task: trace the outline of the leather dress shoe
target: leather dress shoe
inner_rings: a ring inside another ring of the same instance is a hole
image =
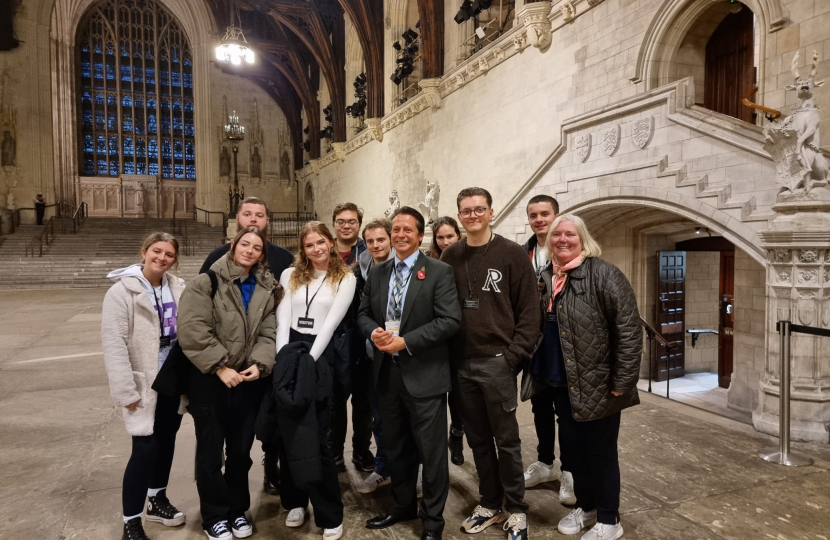
[[[366,528],[371,529],[385,529],[399,522],[417,519],[417,513],[409,516],[398,517],[391,514],[383,514],[367,520],[366,524]]]
[[[441,532],[423,530],[421,537],[421,540],[441,540],[442,536]]]

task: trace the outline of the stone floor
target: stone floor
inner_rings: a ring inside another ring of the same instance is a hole
[[[0,330],[0,499],[0,539],[120,539],[120,482],[131,445],[118,412],[111,404],[100,351],[100,306],[104,291],[94,290],[0,292],[0,313],[6,314]],[[622,475],[622,519],[628,539],[681,540],[735,539],[822,540],[830,539],[830,446],[796,445],[818,459],[812,467],[791,469],[764,462],[755,456],[757,448],[776,444],[776,440],[757,433],[748,425],[654,395],[643,395],[643,404],[623,414],[620,444]],[[169,491],[172,499],[189,517],[188,524],[175,530],[148,523],[147,531],[156,540],[204,539],[199,527],[198,502],[192,474],[194,446],[192,419],[184,417]],[[351,489],[357,474],[351,469],[340,477],[346,509],[345,539],[417,538],[421,528],[413,521],[384,531],[366,531],[363,521],[384,510],[388,487],[366,497]],[[308,522],[302,529],[286,529],[278,498],[260,493],[260,451],[254,448],[256,464],[249,475],[254,493],[251,513],[259,538],[319,538],[320,531]],[[446,538],[462,538],[457,525],[476,503],[477,482],[469,450],[463,467],[450,466],[452,483],[446,511]],[[532,537],[561,538],[555,523],[569,511],[557,502],[558,481],[527,492]],[[519,407],[526,465],[535,459],[535,437],[529,405]],[[490,529],[481,535],[485,538],[504,538],[502,530]]]
[[[727,397],[728,389],[718,387],[718,377],[716,373],[688,373],[683,377],[674,379],[670,381],[652,382],[651,390],[654,395],[666,397],[676,401],[748,424],[752,423],[751,413],[728,408]],[[641,379],[637,384],[641,392],[647,392],[649,385],[647,379]]]

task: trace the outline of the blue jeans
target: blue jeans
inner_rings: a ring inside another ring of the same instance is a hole
[[[387,465],[388,463],[386,451],[383,442],[382,432],[383,432],[381,419],[380,404],[380,397],[374,382],[374,380],[369,380],[369,399],[372,416],[371,428],[373,433],[376,445],[375,460],[375,473],[384,478],[388,477]],[[368,370],[371,378],[373,379],[373,370]]]

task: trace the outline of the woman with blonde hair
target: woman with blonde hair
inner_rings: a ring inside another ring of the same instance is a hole
[[[325,370],[334,363],[332,338],[348,310],[354,297],[356,277],[335,251],[335,240],[327,226],[318,221],[311,221],[302,228],[299,237],[299,249],[294,265],[283,272],[279,280],[285,291],[285,296],[277,311],[278,323],[276,341],[279,367],[281,357],[280,352],[287,344],[302,342],[308,345],[308,353],[317,364],[326,363]],[[304,523],[309,500],[313,506],[316,525],[323,529],[323,540],[336,540],[343,535],[343,506],[335,461],[326,445],[330,421],[329,408],[332,396],[332,386],[328,387],[320,392],[325,396],[316,402],[316,413],[319,449],[293,448],[298,443],[285,431],[285,426],[280,425],[284,442],[279,461],[288,465],[288,472],[281,476],[281,503],[289,512],[285,522],[288,527],[301,527]],[[319,477],[310,482],[302,482],[306,490],[298,486],[305,464],[301,464],[296,456],[304,456],[310,452],[319,452],[320,460],[309,467],[320,469]],[[280,380],[274,375],[275,394],[279,394]]]
[[[103,303],[101,333],[105,365],[114,402],[121,407],[127,432],[132,436],[132,452],[125,471],[122,484],[123,540],[148,540],[141,521],[145,498],[150,497],[146,512],[146,520],[159,522],[167,526],[176,526],[185,523],[185,515],[169,502],[167,495],[167,487],[174,455],[176,435],[181,423],[180,397],[158,393],[151,387],[177,341],[177,307],[185,282],[168,271],[178,262],[179,244],[171,234],[156,232],[146,238],[140,251],[141,263],[110,272],[107,277],[115,282],[106,295]]]
[[[552,387],[555,408],[560,424],[560,445],[567,458],[573,477],[577,506],[559,522],[558,529],[561,534],[576,535],[589,525],[595,525],[582,536],[582,540],[616,540],[624,534],[619,517],[620,475],[617,446],[622,410],[639,403],[636,385],[638,379],[642,348],[642,333],[635,295],[627,279],[617,267],[599,258],[602,252],[598,243],[591,237],[583,220],[576,215],[562,214],[552,223],[546,242],[550,261],[541,274],[545,287],[540,299],[545,313],[543,339],[531,362],[530,372],[535,380]]]
[[[229,251],[212,264],[208,272],[195,278],[182,297],[179,334],[182,349],[192,364],[189,382],[189,410],[194,419],[196,435],[196,482],[199,495],[203,529],[209,540],[222,540],[252,536],[253,528],[246,514],[250,505],[248,477],[252,462],[250,454],[254,439],[254,425],[267,385],[266,377],[274,365],[275,308],[278,288],[267,262],[267,238],[257,227],[241,229],[232,242]]]

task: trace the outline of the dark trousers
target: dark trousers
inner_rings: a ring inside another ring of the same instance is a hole
[[[317,402],[318,412],[319,439],[321,443],[321,456],[322,472],[321,479],[307,490],[302,490],[297,487],[291,474],[290,467],[285,465],[289,463],[285,448],[281,446],[280,451],[280,461],[284,464],[280,478],[280,494],[282,507],[288,510],[295,508],[306,508],[310,501],[314,511],[315,524],[321,528],[334,528],[343,523],[343,506],[337,470],[334,459],[326,443],[326,436],[329,430],[329,405],[327,401]]]
[[[545,389],[531,398],[533,416],[538,442],[537,448],[538,460],[548,465],[552,465],[555,459],[554,447],[556,438],[556,424],[563,421],[555,418],[558,411],[555,406],[555,394],[560,393],[564,396],[564,399],[568,399],[568,392],[566,387],[556,387],[546,386]],[[560,429],[559,438],[561,470],[570,471],[569,467],[568,442]]]
[[[454,387],[453,391],[448,393],[448,402],[450,414],[451,426],[457,431],[463,431],[464,427],[461,411],[462,408],[460,394]]]
[[[517,379],[504,356],[463,359],[457,369],[457,380],[461,401],[467,441],[472,450],[477,472],[479,476],[480,505],[489,509],[501,509],[503,500],[508,511],[514,513],[526,513],[528,506],[524,501],[524,482],[520,435],[516,414],[518,402]]]
[[[389,513],[402,517],[414,514],[417,506],[416,486],[421,456],[423,460],[423,499],[418,511],[425,530],[440,532],[444,529],[443,513],[449,490],[449,471],[446,450],[447,416],[447,398],[445,393],[420,399],[412,396],[406,388],[399,364],[386,354],[380,373],[378,389],[380,396],[386,447],[392,484],[393,507]]]
[[[152,436],[132,436],[132,452],[124,473],[122,489],[122,507],[124,516],[134,516],[142,513],[148,489],[165,488],[168,484],[174,454],[176,435],[182,422],[182,416],[178,414],[180,398],[159,394],[156,406],[154,423]]]
[[[197,443],[196,454],[196,482],[199,495],[203,527],[207,528],[222,520],[231,520],[243,515],[249,509],[250,501],[248,474],[252,465],[250,454],[254,439],[254,425],[265,389],[263,380],[244,382],[233,388],[228,388],[216,374],[203,374],[193,367],[190,381],[189,410],[194,419]],[[223,450],[225,454],[224,474],[222,470]]]
[[[563,438],[568,441],[569,451],[570,471],[573,475],[575,494],[577,498],[576,506],[586,511],[597,510],[597,518],[600,523],[613,524],[619,522],[620,474],[618,455],[618,440],[621,412],[597,420],[578,422],[573,419],[571,405],[567,392],[557,392],[554,396],[555,406],[560,418],[560,445]]]
[[[353,453],[360,455],[367,455],[370,451],[372,432],[372,415],[369,397],[369,387],[372,381],[372,363],[368,358],[364,358],[351,364],[351,388],[345,388],[341,382],[335,378],[331,411],[331,428],[328,438],[333,456],[340,456],[344,453],[348,419],[347,408],[347,402],[350,396],[352,405],[352,426],[353,430],[352,445]]]
[[[389,476],[388,469],[388,458],[383,439],[383,425],[381,412],[380,397],[376,386],[373,381],[374,377],[370,370],[372,378],[368,391],[369,399],[372,415],[372,421],[371,426],[375,441],[376,446],[375,459],[375,473],[386,479]]]
[[[36,221],[37,225],[43,225],[43,222],[46,208],[46,204],[35,204],[36,216]]]

